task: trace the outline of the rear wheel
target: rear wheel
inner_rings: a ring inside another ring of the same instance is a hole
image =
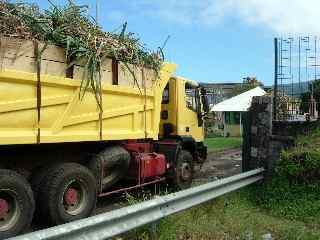
[[[30,181],[34,196],[35,200],[36,202],[37,200],[39,190],[43,183],[43,181],[46,177],[51,171],[51,169],[56,165],[51,165],[47,166],[43,166],[35,169],[32,174],[31,177]]]
[[[63,163],[65,164],[60,164],[52,168],[50,173],[43,179],[43,183],[40,187],[38,195],[40,212],[43,219],[46,218],[49,225],[57,225],[76,220],[88,217],[91,215],[95,208],[97,199],[96,182],[94,177],[90,170],[80,164],[72,163]]]
[[[194,171],[193,166],[193,158],[190,152],[189,152],[185,150],[181,150],[177,158],[176,165],[175,163],[172,179],[172,183],[174,188],[178,190],[181,190],[189,188],[192,184]]]
[[[3,239],[15,236],[25,231],[31,224],[34,212],[35,204],[32,191],[30,186],[26,179],[22,176],[12,171],[0,169],[0,239]]]

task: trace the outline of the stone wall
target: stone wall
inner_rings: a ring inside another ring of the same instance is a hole
[[[275,164],[280,158],[280,154],[282,150],[290,148],[295,145],[295,139],[301,134],[306,135],[320,127],[320,121],[308,122],[272,121],[272,98],[268,96],[264,96],[262,97],[254,97],[249,112],[243,113],[243,127],[244,131],[243,148],[243,171],[248,171],[260,167],[264,167],[270,175],[272,175]]]
[[[249,157],[249,159],[243,159],[247,162],[244,164],[248,169],[244,170],[249,170],[254,169],[260,167],[266,167],[265,163],[266,163],[269,156],[269,152],[270,138],[272,126],[272,117],[271,110],[272,112],[271,104],[272,102],[270,97],[253,97],[252,104],[250,110],[249,118],[251,118],[246,121],[249,121],[251,126],[249,130],[250,130],[250,134],[246,135],[250,140],[251,145],[250,149],[243,150],[245,151],[250,151],[250,154],[246,154],[247,158]]]
[[[278,121],[273,121],[272,132],[272,134],[276,135],[297,137],[299,135],[304,134],[302,135],[307,135],[312,131],[315,129],[320,127],[320,121],[318,120],[318,121],[302,122],[298,122]]]
[[[261,97],[253,97],[252,104],[250,110],[244,123],[250,126],[243,127],[248,131],[244,134],[243,157],[243,161],[244,171],[252,170],[259,167],[263,167],[267,169],[270,174],[274,168],[275,162],[279,159],[281,150],[288,148],[294,145],[294,138],[291,134],[291,131],[287,131],[283,130],[291,128],[285,128],[278,123],[276,124],[277,128],[273,130],[272,111],[272,98],[268,96]],[[289,134],[284,134],[286,132]]]

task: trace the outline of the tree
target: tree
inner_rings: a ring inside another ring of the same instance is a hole
[[[232,96],[235,96],[247,91],[248,91],[259,86],[263,86],[263,84],[255,77],[245,77],[247,78],[243,78],[243,82],[242,84],[235,87],[232,91]]]

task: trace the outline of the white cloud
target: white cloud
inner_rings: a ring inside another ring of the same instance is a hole
[[[138,0],[132,1],[126,0],[126,3],[130,5],[133,10],[134,14],[143,14],[149,17],[156,17],[169,22],[173,22],[186,25],[191,24],[202,24],[208,26],[214,25],[224,21],[224,19],[231,16],[249,25],[267,28],[277,33],[282,34],[290,33],[294,34],[298,33],[302,34],[306,33],[315,34],[319,34],[320,30],[318,23],[320,19],[320,0],[165,0]]]
[[[299,33],[306,33],[319,34],[320,30],[318,26],[318,22],[320,19],[320,0],[228,0],[226,1],[218,0],[216,1],[211,1],[211,6],[212,10],[206,15],[210,24],[210,18],[215,19],[217,15],[228,16],[232,15],[239,18],[246,23],[252,25],[256,25],[266,27],[278,33],[290,33],[294,34]]]

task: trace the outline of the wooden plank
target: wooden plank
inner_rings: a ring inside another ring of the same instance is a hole
[[[112,59],[110,58],[106,58],[106,59],[102,61],[101,65],[101,69],[104,71],[107,71],[112,72]]]
[[[135,76],[140,88],[143,89],[143,79],[142,74],[144,73],[145,82],[146,86],[147,89],[151,89],[153,87],[153,83],[156,81],[157,75],[155,71],[151,69],[145,67],[143,72],[140,67],[137,67],[131,64],[128,64],[130,71],[125,65],[125,64],[120,62],[119,65],[118,72],[119,70],[119,85],[122,86],[136,87],[137,89],[137,83],[136,83],[132,74],[130,70],[135,74]]]
[[[111,71],[107,71],[103,70],[102,72],[101,70],[101,80],[103,84],[113,85],[112,84],[112,73]],[[84,76],[84,68],[80,66],[75,65],[74,67],[73,78],[77,80],[82,80]]]
[[[36,72],[36,67],[35,60],[34,58],[24,57],[20,57],[16,59],[10,58],[1,58],[0,61],[0,69],[1,71],[8,70],[13,70],[25,72],[34,73]]]
[[[101,80],[103,84],[108,84],[112,85],[112,59],[108,58],[101,63]],[[84,61],[79,61],[75,66],[74,64],[73,75],[73,79],[82,80],[84,76],[84,69],[85,61],[83,60]]]
[[[143,88],[142,81],[142,73],[141,69],[131,64],[127,64],[130,69],[130,71],[123,62],[119,62],[118,72],[119,76],[118,78],[118,82],[120,86],[134,87],[138,88],[138,84],[141,89]],[[135,80],[131,72],[131,71],[134,73],[137,81],[136,83]]]
[[[56,76],[61,77],[66,77],[66,67],[67,67],[65,63],[51,61],[43,60],[41,62],[41,74]]]
[[[21,57],[14,59],[4,58],[0,59],[0,69],[1,71],[8,70],[12,70],[25,72],[32,73],[36,73],[37,69],[36,68],[36,62],[34,58],[26,57]],[[64,63],[56,62],[52,61],[42,60],[41,63],[41,74],[48,75],[50,75],[60,77],[65,77],[66,73],[66,64]]]
[[[107,58],[103,60],[101,64],[101,70],[104,71],[110,71],[111,73],[112,69],[112,60],[111,58]],[[85,66],[87,62],[86,63],[86,59],[80,59],[80,60],[76,62],[75,66],[82,67],[84,67]]]
[[[33,41],[9,37],[0,37],[0,69],[14,70],[35,73],[36,71],[35,64],[34,43]],[[63,48],[52,45],[48,45],[42,55],[42,69],[41,73],[61,77],[66,77],[65,51]],[[124,63],[119,62],[118,67],[118,85],[121,86],[138,88],[138,84],[141,90],[143,87],[142,69],[131,64],[127,64],[131,70],[126,67]],[[112,84],[112,58],[106,58],[101,64],[102,82],[108,84]],[[146,88],[151,89],[157,77],[155,72],[151,69],[145,68],[144,71]],[[79,63],[74,66],[73,74],[73,78],[80,80],[83,78],[83,66],[85,65],[85,61],[79,61]],[[137,82],[136,83],[131,72],[132,71],[136,78]],[[41,43],[39,43],[40,49],[45,45]]]
[[[22,39],[7,37],[1,37],[0,40],[0,58],[15,58],[26,57],[35,58],[34,47],[34,42],[30,40],[26,40]],[[47,45],[44,51],[41,56],[41,59],[51,61],[62,62],[63,64],[66,60],[65,51],[63,48],[53,45]],[[41,43],[40,42],[39,47],[40,50],[44,47],[45,43]]]
[[[155,70],[148,68],[144,68],[144,72],[146,84],[146,88],[148,88],[148,89],[152,88],[154,83],[157,79],[157,74]]]

